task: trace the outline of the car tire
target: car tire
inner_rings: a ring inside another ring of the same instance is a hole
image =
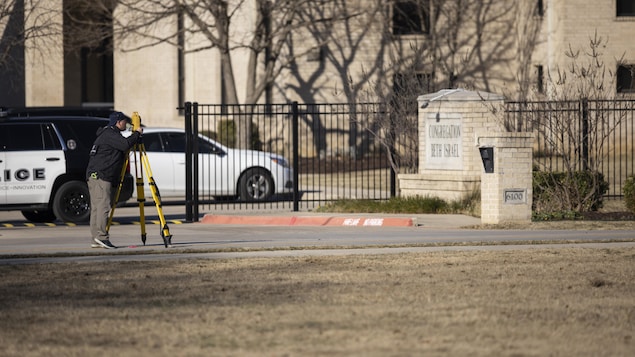
[[[21,212],[24,217],[28,220],[32,222],[38,223],[51,222],[55,221],[56,217],[52,211],[48,210],[41,210],[27,211],[23,210]]]
[[[53,202],[53,212],[58,219],[65,222],[80,223],[85,223],[89,221],[90,217],[90,198],[88,188],[86,183],[79,181],[71,181],[63,184],[56,192]]]
[[[247,170],[241,177],[239,181],[239,187],[240,199],[247,201],[264,201],[270,198],[273,193],[273,180],[269,172],[260,168],[253,168]]]

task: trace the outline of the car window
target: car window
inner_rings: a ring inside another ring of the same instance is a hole
[[[184,153],[186,145],[185,144],[185,133],[167,132],[169,133],[163,133],[164,143],[166,146],[164,151],[171,152],[177,152]]]
[[[44,150],[59,150],[63,148],[59,140],[59,138],[52,125],[50,124],[42,124],[41,126],[44,148]]]
[[[13,124],[3,125],[2,130],[4,134],[1,139],[0,146],[7,151],[27,151],[50,150],[61,149],[61,145],[53,129],[50,124],[25,123],[23,124]]]
[[[159,133],[151,133],[147,134],[143,134],[143,143],[146,151],[149,152],[163,152],[163,149],[160,136]]]
[[[67,145],[71,149],[78,149],[84,151],[90,150],[96,138],[96,133],[99,128],[105,126],[103,121],[75,121],[71,122],[67,121],[59,121],[56,125]]]
[[[185,153],[186,149],[185,137],[185,133],[167,132],[169,133],[161,133],[163,140],[164,150],[167,152],[172,152]],[[220,148],[213,144],[199,137],[198,142],[198,149],[199,153],[215,154],[221,152]],[[144,134],[144,142],[146,147],[146,151],[151,151],[148,147],[149,145],[146,139],[147,139],[146,134]]]
[[[221,151],[218,147],[207,141],[201,138],[199,138],[198,143],[198,152],[201,153],[215,154]]]
[[[4,151],[7,150],[8,139],[9,137],[10,132],[9,125],[0,125],[0,151]]]

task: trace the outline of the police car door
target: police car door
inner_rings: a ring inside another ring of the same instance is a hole
[[[58,136],[51,124],[29,123],[9,123],[3,126],[3,131],[7,130],[10,135],[6,135],[4,144],[5,165],[2,175],[2,185],[6,195],[7,204],[21,204],[44,203],[49,201],[54,181],[57,177],[65,173],[65,158],[63,149]]]
[[[7,188],[3,179],[5,170],[6,162],[6,157],[5,153],[6,149],[6,144],[8,133],[5,126],[0,126],[0,205],[6,204],[6,190]]]

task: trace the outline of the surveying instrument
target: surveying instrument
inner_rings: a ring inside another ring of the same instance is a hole
[[[155,203],[160,220],[161,227],[160,232],[164,242],[165,248],[172,247],[171,240],[172,236],[169,231],[163,212],[159,191],[153,176],[145,148],[141,137],[128,152],[121,172],[119,182],[111,209],[106,229],[107,233],[108,232],[112,222],[116,205],[123,186],[124,176],[128,165],[130,161],[130,154],[132,151],[135,164],[135,172],[137,195],[137,201],[139,205],[140,214],[141,240],[145,246],[146,241],[145,218],[144,209],[145,204],[144,183],[144,168],[148,174],[148,181],[152,196]],[[131,118],[132,122],[132,130],[135,131],[141,126],[141,118],[137,112],[134,112]]]

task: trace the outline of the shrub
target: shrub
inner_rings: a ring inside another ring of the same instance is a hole
[[[571,173],[561,172],[552,172],[534,171],[533,176],[533,210],[535,214],[546,214],[568,212],[582,212],[595,211],[602,206],[602,199],[608,188],[608,183],[605,181],[602,173],[589,171],[579,171]]]
[[[419,196],[405,197],[393,197],[386,201],[364,200],[351,200],[345,199],[332,202],[317,208],[316,212],[358,213],[395,213],[428,214],[451,213],[469,214],[477,216],[476,211],[480,210],[480,191],[475,191],[461,199],[449,203],[442,199],[437,197],[423,197]]]
[[[236,148],[236,128],[234,120],[220,120],[217,125],[217,129],[216,140],[222,144],[230,148]],[[258,150],[262,150],[262,142],[259,137],[259,130],[257,124],[252,123],[251,129],[251,134],[250,139],[251,149]]]
[[[629,176],[626,180],[624,184],[623,191],[624,199],[626,207],[629,211],[635,213],[635,176]]]
[[[235,124],[233,120],[220,120],[217,125],[217,140],[222,144],[228,147],[233,148],[235,147],[236,139]]]

